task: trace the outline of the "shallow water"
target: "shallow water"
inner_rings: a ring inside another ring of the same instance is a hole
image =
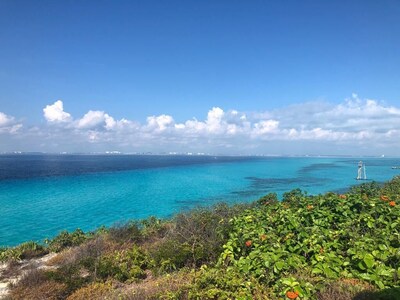
[[[185,156],[155,156],[37,155],[1,155],[0,160],[0,245],[13,245],[29,240],[41,240],[55,235],[64,229],[73,230],[77,228],[92,230],[102,225],[107,225],[132,219],[139,219],[154,215],[158,217],[168,217],[174,213],[200,205],[210,205],[222,201],[230,203],[255,200],[267,193],[277,191],[278,195],[295,188],[300,188],[312,194],[344,190],[360,182],[355,180],[359,158],[280,158]],[[381,182],[400,174],[400,170],[394,170],[390,167],[400,164],[398,159],[381,158],[377,159],[363,158],[366,165],[368,178]]]

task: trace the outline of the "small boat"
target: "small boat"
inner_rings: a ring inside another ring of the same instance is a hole
[[[390,168],[395,169],[400,169],[400,166],[393,166]]]

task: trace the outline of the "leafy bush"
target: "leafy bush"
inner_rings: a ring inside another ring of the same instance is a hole
[[[155,248],[150,250],[149,255],[153,259],[154,263],[153,269],[156,274],[160,274],[166,272],[171,272],[182,268],[186,265],[191,261],[192,253],[192,249],[189,244],[180,242],[172,239],[167,239],[157,244]]]
[[[58,235],[52,239],[48,240],[44,241],[48,244],[48,249],[52,252],[59,252],[64,249],[68,247],[78,246],[79,245],[83,243],[89,237],[80,229],[76,229],[76,230],[70,233],[67,231],[63,231]]]
[[[193,284],[189,290],[189,299],[255,299],[253,300],[269,299],[269,290],[264,287],[254,278],[245,276],[237,270],[233,268],[223,269],[225,268],[208,268],[204,265],[197,274]]]
[[[21,244],[15,247],[9,248],[2,248],[0,251],[0,261],[17,260],[28,259],[42,256],[48,253],[47,249],[43,246],[35,242],[31,241],[29,241]]]
[[[371,182],[365,183],[351,187],[349,193],[354,194],[359,194],[360,196],[373,197],[378,197],[381,193],[381,185],[376,182]]]
[[[168,225],[168,229],[162,240],[150,247],[149,253],[155,263],[155,273],[170,272],[185,267],[198,267],[204,264],[209,264],[217,261],[219,254],[222,250],[222,246],[228,238],[231,229],[230,218],[241,213],[246,208],[251,206],[247,204],[231,206],[226,204],[222,203],[209,208],[197,208],[187,212],[176,215]]]
[[[150,218],[145,219],[140,222],[141,228],[141,230],[143,237],[147,239],[152,238],[156,238],[163,237],[165,234],[168,228],[168,226],[167,222],[161,220],[153,216],[149,217]]]
[[[133,281],[139,279],[144,279],[146,276],[145,269],[149,267],[151,263],[149,259],[141,249],[137,246],[133,246],[132,249],[128,250],[116,251],[110,254],[108,254],[100,258],[97,270],[97,276],[104,279],[113,278],[122,282],[129,281],[127,280]]]
[[[396,201],[400,200],[400,192],[399,194],[400,188],[400,176],[396,176],[394,179],[389,182],[385,183],[383,187],[382,186],[382,190],[381,194],[384,195],[388,196],[388,200]]]
[[[274,203],[278,202],[278,198],[276,193],[270,193],[262,197],[258,200],[256,201],[257,205],[265,205],[276,204]]]
[[[114,241],[121,243],[132,242],[139,242],[142,238],[142,233],[137,222],[132,221],[124,224],[119,224],[115,225],[108,230],[108,234],[110,238]]]

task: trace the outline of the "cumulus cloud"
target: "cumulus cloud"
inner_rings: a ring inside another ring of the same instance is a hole
[[[0,127],[4,127],[10,124],[14,121],[14,117],[9,116],[4,113],[0,112]]]
[[[44,115],[44,116],[48,122],[68,122],[71,120],[71,116],[68,112],[64,112],[63,106],[63,102],[61,100],[57,100],[57,101],[50,105],[48,105],[43,109]]]
[[[256,136],[263,135],[276,132],[278,131],[279,123],[279,121],[273,120],[263,120],[254,124],[253,132]]]
[[[174,120],[171,116],[163,114],[159,116],[151,116],[147,118],[147,128],[149,128],[151,130],[159,131],[163,131],[167,129],[168,127],[172,127],[174,124]]]
[[[0,133],[7,133],[14,134],[18,132],[23,126],[22,124],[16,122],[14,117],[4,114],[6,113],[0,112]]]
[[[115,121],[102,111],[94,111],[90,110],[80,119],[76,122],[76,126],[77,128],[86,129],[92,129],[100,126],[105,124],[107,118],[109,124],[115,122]]]

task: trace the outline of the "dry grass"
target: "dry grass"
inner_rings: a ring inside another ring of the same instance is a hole
[[[13,299],[28,299],[32,300],[41,299],[50,299],[48,300],[64,299],[67,292],[66,285],[64,284],[49,280],[46,275],[45,271],[38,269],[31,269],[26,272],[22,277],[20,281],[11,289],[10,298]]]
[[[15,260],[12,260],[7,263],[5,268],[0,272],[0,280],[11,278],[18,276],[20,273],[21,263]]]
[[[189,285],[193,279],[193,275],[185,271],[179,271],[181,272],[172,273],[165,276],[153,278],[144,280],[144,281],[127,286],[125,286],[123,290],[120,290],[120,295],[122,299],[127,300],[138,300],[167,299],[167,296],[173,294],[177,299],[181,299],[183,300],[188,299],[187,294],[187,290]]]
[[[318,293],[317,298],[319,300],[354,300],[357,296],[356,300],[368,300],[372,299],[363,296],[364,292],[369,292],[374,291],[373,286],[363,281],[357,279],[353,279],[349,278],[350,279],[343,279],[339,281],[330,284],[323,290]],[[367,295],[367,293],[364,294]]]
[[[106,253],[111,252],[124,246],[116,243],[111,240],[107,239],[103,236],[98,237],[87,241],[79,246],[68,248],[59,253],[54,257],[47,262],[47,266],[62,266],[74,264],[78,262],[83,259],[90,257],[96,258]]]
[[[188,299],[187,294],[187,288],[193,278],[190,273],[181,272],[170,274],[166,276],[154,278],[149,278],[139,283],[129,284],[129,285],[116,282],[96,283],[92,283],[76,291],[67,298],[67,300],[85,300],[89,299],[94,300],[101,300],[105,299],[112,300],[147,300],[164,299],[168,296],[174,295],[174,299],[180,299],[184,300]]]
[[[9,296],[9,299],[17,300],[21,299],[21,300],[25,299],[34,300],[44,300],[42,299],[51,300],[58,300],[65,299],[67,291],[66,290],[66,285],[64,284],[52,281],[45,281],[38,284],[30,287],[19,285],[12,290]]]
[[[115,299],[116,293],[115,295],[115,290],[112,283],[111,282],[108,282],[104,283],[92,283],[76,291],[67,298],[67,300],[89,300],[87,299],[94,300]]]

